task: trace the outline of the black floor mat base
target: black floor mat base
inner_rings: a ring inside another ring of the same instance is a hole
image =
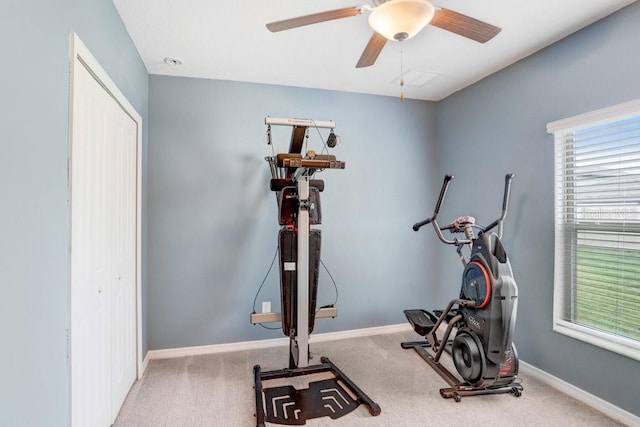
[[[307,419],[317,418],[326,416],[336,419],[358,408],[359,402],[353,399],[336,378],[309,383],[309,388],[299,390],[292,386],[283,386],[263,389],[264,394],[265,414],[266,421],[273,423],[291,425],[304,425]]]

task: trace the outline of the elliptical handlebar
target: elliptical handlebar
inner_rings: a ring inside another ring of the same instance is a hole
[[[490,230],[496,226],[498,226],[498,237],[502,239],[502,227],[503,221],[507,215],[508,205],[508,199],[509,201],[511,183],[515,175],[514,173],[510,173],[505,175],[505,183],[503,199],[502,210],[501,216],[486,227],[485,228],[484,233]]]
[[[437,217],[442,204],[445,198],[448,187],[451,181],[455,176],[451,174],[447,174],[444,178],[440,193],[435,207],[434,214],[429,218],[423,221],[417,223],[413,225],[413,230],[417,231],[423,226],[432,223],[437,236],[443,243],[450,244],[456,244],[460,242],[459,240],[450,240],[445,237],[442,232],[440,227],[437,223]]]
[[[449,183],[454,177],[452,174],[446,174],[443,183],[439,196],[435,209],[433,216],[427,219],[417,223],[413,225],[413,230],[417,231],[423,226],[428,224],[433,221],[435,221],[439,212],[442,203],[446,195],[446,193]]]
[[[437,222],[437,217],[442,204],[445,198],[450,182],[455,176],[447,173],[444,178],[440,193],[436,205],[433,215],[429,218],[426,219],[413,225],[413,230],[418,231],[421,227],[430,223],[432,224],[437,236],[443,243],[457,245],[471,243],[471,240],[466,240],[456,239],[452,240],[448,239],[443,235],[442,230],[448,229],[448,226],[440,227]],[[486,232],[497,226],[499,227],[498,232],[498,237],[502,238],[502,223],[506,216],[508,208],[508,201],[510,194],[510,189],[512,180],[515,175],[514,173],[508,173],[505,177],[505,185],[504,190],[501,216],[483,229],[482,233]]]
[[[426,225],[432,221],[433,219],[433,217],[432,217],[417,223],[413,225],[413,229],[414,231],[418,231],[422,226]]]

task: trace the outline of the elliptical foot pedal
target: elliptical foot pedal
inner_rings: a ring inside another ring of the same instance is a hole
[[[323,417],[327,416],[336,419],[345,415],[357,408],[359,404],[340,384],[335,378],[309,383],[309,388],[299,390],[290,385],[264,389],[265,403],[265,418],[267,422],[290,425],[304,425],[308,419]]]
[[[451,311],[449,311],[445,316],[444,320],[448,323],[449,322],[455,317],[455,313]],[[433,314],[439,318],[443,313],[445,311],[441,310],[433,310]]]
[[[421,309],[412,309],[410,310],[404,310],[404,313],[407,319],[417,334],[424,336],[430,333],[438,319],[434,314],[428,311]]]

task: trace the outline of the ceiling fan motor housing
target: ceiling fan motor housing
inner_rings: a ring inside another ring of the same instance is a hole
[[[374,8],[371,12],[368,19],[370,26],[378,33],[390,40],[401,41],[408,39],[414,36],[419,32],[430,22],[434,15],[435,9],[432,4],[425,0],[389,0]]]

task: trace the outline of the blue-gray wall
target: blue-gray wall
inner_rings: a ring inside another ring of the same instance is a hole
[[[68,140],[69,32],[76,32],[143,118],[145,141],[148,112],[148,75],[111,1],[107,0],[24,0],[18,1],[0,0],[0,39],[2,43],[2,63],[0,70],[0,340],[0,426],[66,426],[68,421],[67,323],[69,274],[69,226],[67,164]]]
[[[640,40],[640,4],[633,4],[617,13],[496,74],[438,103],[436,112],[437,154],[439,173],[453,172],[457,174],[450,193],[450,210],[462,211],[465,203],[481,205],[469,212],[485,219],[498,212],[504,172],[516,172],[513,188],[511,211],[505,227],[505,245],[509,251],[520,294],[516,342],[522,360],[640,416],[638,397],[640,391],[640,362],[552,332],[554,225],[553,201],[554,177],[553,136],[545,133],[547,122],[640,98],[640,56],[637,51]],[[452,281],[459,280],[455,267],[457,260],[452,256],[443,256],[443,276]]]
[[[434,103],[385,97],[234,82],[151,76],[150,81],[149,220],[149,349],[203,345],[282,337],[281,330],[271,331],[248,323],[254,297],[276,251],[278,226],[275,196],[268,188],[269,168],[263,157],[272,153],[265,143],[264,117],[295,117],[335,121],[342,143],[334,150],[338,158],[346,161],[346,170],[328,170],[318,175],[327,185],[321,196],[323,223],[322,259],[339,286],[338,318],[317,321],[317,333],[402,323],[402,310],[430,296],[425,280],[437,267],[428,260],[429,245],[409,228],[413,222],[427,215],[430,202],[423,196],[434,180],[433,128]],[[279,274],[277,264],[267,279],[256,305],[260,311],[262,301],[271,301],[274,310],[279,310]],[[334,292],[328,274],[321,268],[319,306],[333,302]],[[273,139],[276,152],[288,151],[291,128],[273,127]],[[309,132],[310,148],[319,149],[320,140],[314,129]]]
[[[144,119],[145,165],[149,164],[148,212],[144,211],[144,233],[143,272],[144,348],[153,349],[281,337],[280,331],[269,331],[247,323],[252,300],[273,256],[277,229],[275,199],[267,189],[268,171],[262,156],[270,154],[263,140],[265,115],[336,120],[342,141],[335,153],[347,162],[347,170],[323,172],[328,188],[323,194],[323,259],[340,286],[339,318],[317,321],[318,332],[402,323],[401,309],[417,306],[438,307],[459,288],[460,261],[425,232],[417,234],[408,229],[413,222],[427,216],[444,172],[457,173],[444,216],[473,213],[482,221],[496,215],[505,171],[517,172],[505,238],[521,291],[517,343],[522,359],[638,415],[639,363],[551,332],[553,225],[552,139],[545,132],[546,122],[640,97],[640,60],[636,52],[639,38],[640,4],[636,4],[437,104],[364,95],[238,83],[162,77],[149,78],[110,0],[0,1],[0,29],[4,61],[0,71],[0,183],[2,235],[0,239],[0,425],[65,426],[68,420],[66,337],[68,302],[68,218],[67,195],[68,80],[68,34],[75,30]],[[272,271],[258,300],[278,305],[277,272]],[[320,304],[332,302],[333,293],[325,271],[321,272]],[[278,151],[286,149],[289,134],[281,128],[275,134]],[[477,206],[470,213],[464,202]],[[147,133],[152,144],[147,153]]]

